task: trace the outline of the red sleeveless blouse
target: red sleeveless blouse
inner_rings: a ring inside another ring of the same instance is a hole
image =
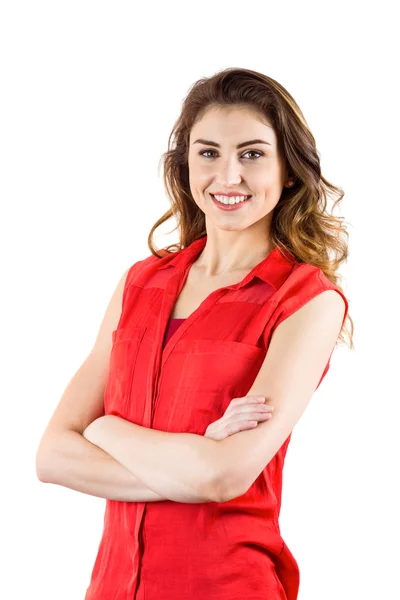
[[[214,290],[187,319],[170,319],[170,315],[192,265],[206,244],[205,235],[177,253],[163,252],[162,258],[151,255],[132,265],[125,283],[120,321],[114,332],[109,374],[104,397],[105,414],[113,414],[145,427],[171,432],[189,432],[203,436],[209,424],[221,417],[234,397],[245,396],[252,385],[266,355],[272,334],[281,322],[318,294],[332,288],[343,297],[348,313],[348,303],[342,291],[327,279],[321,269],[296,261],[293,256],[276,248],[238,283]],[[291,434],[246,493],[227,502],[185,503],[171,501],[149,502],[129,502],[106,500],[103,531],[85,600],[229,600],[247,598],[251,600],[297,600],[299,585],[299,570],[297,562],[281,535],[279,524],[284,460],[290,440]],[[328,361],[317,387],[330,369]]]

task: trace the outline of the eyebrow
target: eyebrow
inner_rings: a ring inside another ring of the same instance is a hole
[[[241,143],[236,146],[237,149],[250,145],[259,143],[263,144],[272,145],[268,142],[260,139],[255,139]],[[199,143],[202,144],[212,146],[219,148],[220,148],[220,144],[217,143],[209,140],[202,139],[200,138],[193,142],[193,144]]]

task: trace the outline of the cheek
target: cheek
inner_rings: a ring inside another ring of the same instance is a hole
[[[280,182],[271,177],[264,174],[253,181],[253,188],[256,194],[264,195],[267,198],[276,193],[280,188]]]
[[[189,181],[194,187],[199,186],[199,182],[200,184],[204,179],[208,177],[208,170],[203,168],[196,162],[192,164],[189,164]]]
[[[202,170],[198,169],[191,173],[190,172],[189,180],[190,186],[193,194],[203,195],[205,190],[209,188],[210,184],[210,175]]]
[[[270,187],[273,182],[275,178],[273,171],[269,168],[263,167],[260,166],[258,169],[254,169],[253,173],[249,173],[249,176],[255,184],[259,186],[261,189],[265,188]]]

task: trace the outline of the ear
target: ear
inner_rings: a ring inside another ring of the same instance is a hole
[[[295,183],[294,178],[289,178],[285,184],[284,183],[285,187],[292,187],[294,184]]]

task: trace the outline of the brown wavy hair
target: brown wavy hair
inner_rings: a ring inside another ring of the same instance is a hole
[[[188,165],[189,137],[192,128],[210,107],[234,106],[251,108],[267,118],[275,130],[278,142],[278,151],[286,160],[289,176],[295,177],[295,185],[289,188],[284,187],[278,203],[274,209],[271,222],[270,239],[272,244],[290,252],[296,260],[321,268],[328,279],[341,289],[338,268],[348,258],[348,233],[343,217],[331,214],[344,196],[343,190],[323,177],[315,140],[299,107],[294,99],[280,83],[264,74],[243,68],[227,68],[209,77],[201,78],[192,85],[183,103],[181,112],[169,136],[168,149],[162,156],[164,188],[172,206],[152,227],[148,237],[148,246],[153,255],[159,256],[153,241],[154,231],[171,217],[176,217],[177,225],[172,231],[179,229],[179,244],[171,244],[164,249],[169,252],[183,249],[206,234],[205,216],[194,200],[190,190]],[[343,331],[347,334],[350,348],[354,349],[353,336],[355,324],[348,313],[337,342],[344,342]],[[336,197],[331,212],[327,212],[327,200]],[[352,328],[349,332],[347,320]]]

